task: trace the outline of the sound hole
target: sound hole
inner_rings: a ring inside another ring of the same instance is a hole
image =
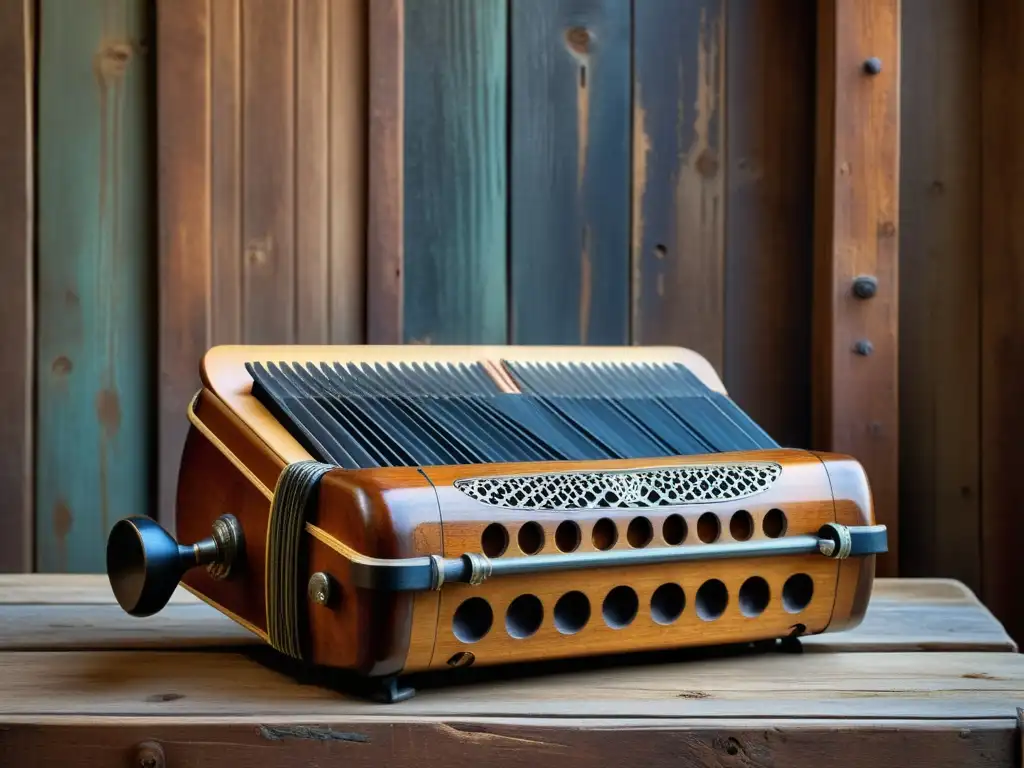
[[[519,547],[524,554],[529,555],[535,554],[542,549],[544,540],[544,531],[539,523],[531,521],[523,524],[519,530],[517,539]]]
[[[712,621],[723,615],[728,603],[728,591],[723,582],[717,579],[710,579],[702,584],[697,593],[695,603],[695,609],[698,616],[705,621]]]
[[[566,521],[561,522],[556,530],[555,536],[556,546],[561,552],[569,553],[575,551],[579,546],[581,542],[581,531],[579,525],[574,521]]]
[[[614,630],[628,626],[633,620],[637,614],[639,603],[636,592],[628,586],[617,586],[610,591],[603,602],[602,611],[606,624]]]
[[[752,536],[754,525],[752,516],[747,510],[740,510],[732,515],[730,522],[730,533],[733,538],[738,541],[746,541]]]
[[[490,558],[496,558],[501,556],[507,549],[509,538],[508,532],[504,526],[498,523],[492,523],[485,528],[481,538],[481,544],[483,553]]]
[[[472,643],[477,642],[485,636],[491,628],[493,623],[493,612],[490,605],[484,598],[474,597],[465,601],[456,609],[453,619],[453,632],[460,641],[466,643]]]
[[[762,527],[765,535],[771,538],[777,538],[782,536],[786,533],[787,527],[787,518],[781,509],[771,509],[765,516],[763,520]]]
[[[667,583],[658,587],[654,592],[651,599],[651,611],[652,617],[657,624],[667,625],[677,620],[685,608],[685,594],[683,590],[678,584]]]
[[[798,613],[808,606],[813,596],[814,586],[813,581],[809,575],[802,573],[791,575],[783,585],[782,596],[783,605],[786,611],[792,613]]]
[[[636,548],[642,548],[647,546],[653,538],[653,528],[651,522],[645,517],[635,517],[629,524],[627,531],[627,540],[631,547]]]
[[[591,610],[589,600],[583,592],[573,591],[560,597],[554,608],[554,622],[557,630],[563,634],[574,634],[580,631],[589,621]]]
[[[613,548],[617,540],[617,530],[614,521],[608,518],[601,518],[595,523],[592,533],[592,540],[595,547],[599,550],[607,550]]]
[[[761,614],[766,608],[770,599],[770,589],[766,580],[759,576],[755,576],[747,579],[740,588],[739,595],[739,605],[742,615],[749,617],[755,617]]]
[[[524,639],[536,633],[540,627],[543,619],[543,606],[539,598],[531,594],[523,594],[512,601],[506,612],[506,628],[510,636],[517,639]]]
[[[705,543],[713,543],[718,539],[721,533],[721,523],[718,517],[714,513],[708,512],[701,515],[698,520],[697,530],[699,539]]]
[[[676,545],[680,544],[685,540],[687,533],[687,525],[685,520],[680,514],[672,514],[664,521],[662,535],[666,543],[670,545]]]

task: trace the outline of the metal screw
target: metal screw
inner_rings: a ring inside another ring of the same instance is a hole
[[[331,578],[328,574],[321,572],[316,572],[311,577],[308,586],[308,594],[311,600],[318,605],[327,606],[331,600],[333,591]]]
[[[865,299],[874,297],[877,294],[878,282],[874,276],[866,275],[856,277],[853,283],[853,292],[859,298]]]
[[[877,57],[871,57],[864,62],[864,69],[868,74],[875,75],[879,74],[882,70],[882,61]]]
[[[857,354],[863,356],[869,356],[873,351],[873,344],[868,340],[859,340],[854,344],[853,351]]]

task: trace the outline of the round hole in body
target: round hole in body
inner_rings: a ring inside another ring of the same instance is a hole
[[[761,614],[767,607],[770,600],[770,588],[766,580],[759,576],[754,576],[747,579],[742,585],[739,592],[738,601],[741,613],[747,617],[755,617]]]
[[[562,595],[556,603],[553,613],[555,627],[561,634],[574,634],[580,631],[589,621],[591,610],[589,600],[585,594],[579,591],[573,591]]]
[[[603,601],[602,612],[606,624],[613,629],[619,629],[628,626],[633,620],[637,614],[639,603],[636,592],[629,586],[617,586],[608,593]]]
[[[663,526],[662,535],[665,542],[670,545],[679,545],[685,540],[688,532],[686,520],[679,514],[672,514],[664,521]]]
[[[596,549],[601,550],[608,550],[615,546],[617,539],[617,529],[614,521],[609,518],[600,518],[594,525],[592,532],[592,540]]]
[[[785,514],[781,509],[773,508],[765,514],[762,524],[762,528],[766,536],[773,538],[777,538],[785,535],[787,528],[787,519]]]
[[[507,549],[509,541],[509,537],[507,529],[501,523],[492,523],[485,528],[481,537],[481,546],[483,554],[490,558],[497,558],[504,554]]]
[[[453,619],[453,633],[462,643],[474,643],[482,639],[491,629],[493,622],[493,611],[490,605],[485,599],[478,597],[472,597],[463,602],[456,610]]]
[[[738,541],[745,541],[751,538],[754,528],[754,523],[751,514],[746,510],[738,510],[732,516],[730,520],[730,534],[732,538]]]
[[[783,608],[790,613],[798,613],[806,608],[813,596],[814,588],[813,580],[808,574],[798,573],[789,577],[783,585],[782,594]]]
[[[652,595],[650,607],[652,618],[657,624],[668,625],[677,620],[685,608],[685,593],[680,585],[673,583],[665,583],[658,587]]]
[[[519,530],[517,539],[519,547],[524,554],[529,555],[535,554],[543,548],[544,540],[544,531],[540,524],[533,521],[522,524]]]
[[[457,652],[448,659],[447,664],[452,667],[467,667],[473,664],[475,657],[473,653],[467,652]]]
[[[633,518],[630,522],[627,529],[627,540],[630,546],[634,548],[643,548],[647,546],[653,538],[653,528],[649,519],[641,516]]]
[[[711,579],[704,582],[698,590],[696,595],[695,606],[696,613],[702,620],[711,621],[716,619],[723,615],[728,604],[728,591],[723,582],[717,579]]]
[[[706,512],[699,517],[697,525],[697,531],[699,539],[703,542],[709,544],[717,541],[721,533],[721,523],[717,515],[710,512]]]
[[[567,520],[559,524],[555,533],[555,540],[556,546],[559,551],[567,553],[575,551],[579,547],[582,537],[579,525],[575,521]]]
[[[543,605],[537,596],[530,594],[524,594],[515,598],[508,607],[506,613],[506,629],[509,635],[516,639],[528,638],[537,632],[543,622]]]

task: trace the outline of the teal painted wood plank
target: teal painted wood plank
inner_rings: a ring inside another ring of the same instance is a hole
[[[151,278],[153,268],[150,121],[151,81],[148,68],[149,3],[144,0],[41,0],[40,9],[38,184],[38,297],[36,534],[37,568],[42,571],[83,572],[103,571],[105,540],[110,526],[121,516],[151,512],[151,445],[154,383],[152,376],[154,297]]]
[[[682,345],[703,354],[718,371],[724,370],[724,273],[725,165],[724,124],[724,0],[634,0],[633,167],[633,343],[645,345]]]
[[[419,343],[503,343],[507,340],[506,259],[507,71],[508,0],[475,0],[466,3],[447,0],[405,0],[404,228],[403,341]]]
[[[629,3],[618,0],[516,0],[511,17],[510,252],[512,339],[517,344],[625,344],[629,342],[630,216],[631,13]]]

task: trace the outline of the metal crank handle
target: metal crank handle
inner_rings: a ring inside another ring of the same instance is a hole
[[[241,561],[246,548],[241,527],[234,515],[226,514],[214,520],[211,536],[191,545],[181,545],[163,528],[151,518],[139,516],[122,519],[114,525],[108,537],[106,556],[108,578],[119,605],[130,615],[144,617],[157,613],[166,605],[185,573],[195,567],[206,566],[215,579],[226,579]]]

